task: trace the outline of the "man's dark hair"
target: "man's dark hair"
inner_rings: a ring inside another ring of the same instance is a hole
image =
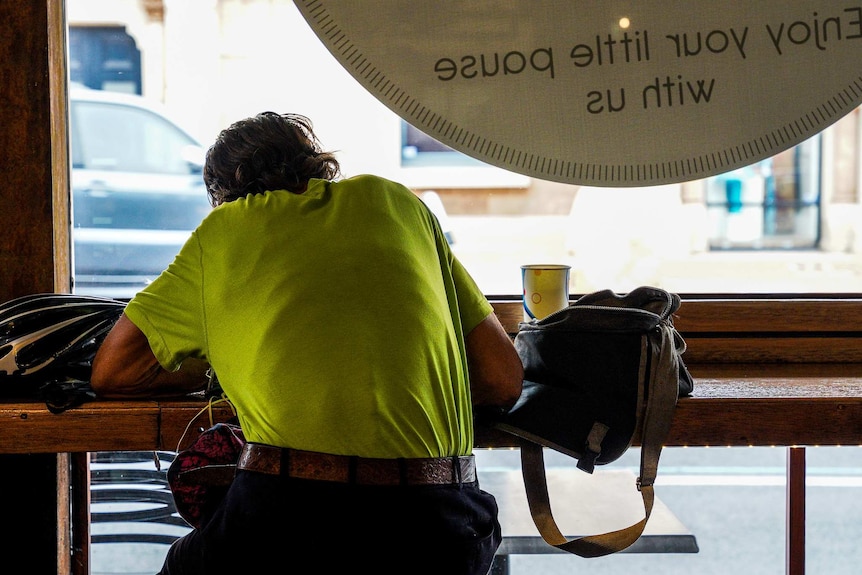
[[[203,173],[203,179],[211,202],[214,206],[253,194],[276,190],[286,190],[297,193],[303,192],[310,178],[333,179],[340,175],[340,166],[333,153],[323,151],[320,143],[313,131],[312,123],[307,117],[296,114],[280,114],[273,112],[263,112],[253,117],[236,122],[221,132],[207,152]]]

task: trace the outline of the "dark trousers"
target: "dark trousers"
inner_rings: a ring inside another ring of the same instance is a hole
[[[481,490],[477,484],[389,487],[367,486],[287,478],[239,470],[224,502],[205,525],[176,541],[169,550],[161,575],[202,575],[260,573],[296,573],[337,574],[357,572],[379,575],[487,575],[501,538],[496,501],[492,495]]]

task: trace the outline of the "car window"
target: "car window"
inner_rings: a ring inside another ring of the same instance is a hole
[[[193,171],[187,159],[186,150],[191,146],[197,146],[194,140],[161,117],[147,110],[123,105],[103,102],[73,101],[71,107],[72,123],[77,126],[76,145],[74,149],[73,168],[96,170],[187,175]]]

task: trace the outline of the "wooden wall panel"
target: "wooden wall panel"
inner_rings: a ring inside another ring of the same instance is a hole
[[[26,0],[0,3],[0,151],[0,269],[0,301],[39,291],[54,291],[54,258],[52,159],[50,107],[48,27],[48,1]]]
[[[0,302],[39,291],[55,291],[55,261],[54,210],[55,188],[52,163],[57,164],[52,143],[52,61],[54,65],[53,79],[65,76],[64,66],[57,70],[57,44],[48,41],[62,31],[62,0],[6,0],[0,3]],[[0,455],[0,492],[9,504],[4,510],[7,517],[14,518],[14,529],[5,529],[0,548],[6,566],[25,565],[28,573],[50,575],[69,573],[68,479],[61,463],[69,460],[57,454]]]

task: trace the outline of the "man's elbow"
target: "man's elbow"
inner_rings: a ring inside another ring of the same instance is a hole
[[[517,402],[521,394],[523,382],[523,369],[519,363],[506,370],[499,370],[491,374],[485,374],[475,379],[472,386],[473,390],[473,402],[475,406],[480,407],[496,408],[508,410]]]
[[[93,391],[98,397],[109,398],[125,398],[146,395],[151,392],[151,381],[157,376],[157,367],[151,367],[137,371],[110,368],[109,362],[102,362],[94,361],[91,372],[90,385]]]
[[[106,367],[104,362],[99,360],[98,353],[92,364],[90,379],[90,385],[93,391],[97,396],[104,397],[108,397],[111,392],[111,384],[112,382],[109,371]]]
[[[523,369],[520,364],[508,375],[506,383],[502,386],[503,390],[501,398],[501,406],[507,409],[511,408],[517,401],[520,397],[523,385]]]

